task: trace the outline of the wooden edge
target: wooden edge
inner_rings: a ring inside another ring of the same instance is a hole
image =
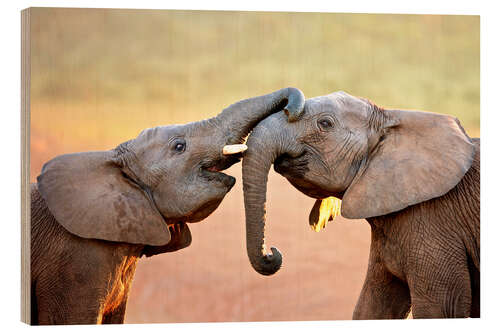
[[[31,324],[31,302],[30,245],[30,169],[30,77],[31,73],[30,52],[30,18],[31,10],[29,8],[21,11],[21,321],[27,324]]]

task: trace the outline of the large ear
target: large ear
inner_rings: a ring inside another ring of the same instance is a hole
[[[140,188],[132,182],[126,179],[121,170],[114,160],[112,150],[103,152],[90,152],[71,154],[59,156],[46,163],[37,179],[39,191],[46,202],[49,209],[56,219],[66,230],[80,237],[139,244],[156,245],[163,245],[169,242],[171,237],[166,223],[154,205]]]
[[[367,166],[356,177],[343,196],[342,205],[342,215],[347,218],[357,219],[383,215],[403,209],[407,207],[445,194],[458,184],[470,167],[476,150],[456,118],[450,116],[425,112],[411,111],[385,110],[387,120],[391,123],[386,130],[385,138],[380,142],[369,158]]]

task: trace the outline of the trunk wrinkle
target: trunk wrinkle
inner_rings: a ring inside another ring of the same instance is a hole
[[[268,173],[273,162],[284,150],[283,140],[277,132],[269,130],[268,127],[273,127],[273,119],[268,119],[256,127],[247,142],[248,149],[243,160],[243,182],[246,222],[247,255],[253,268],[259,273],[263,275],[271,275],[275,273],[280,269],[282,262],[282,256],[279,250],[275,247],[271,247],[271,254],[267,254],[265,242],[266,206],[266,186],[268,178]]]
[[[225,144],[239,144],[243,143],[246,137],[257,124],[271,114],[284,110],[288,117],[288,122],[296,121],[303,114],[305,98],[302,92],[296,88],[291,87],[282,89],[269,94],[239,101],[224,109],[219,115],[209,120],[218,124],[216,127],[223,128],[222,133],[224,133],[226,140]]]

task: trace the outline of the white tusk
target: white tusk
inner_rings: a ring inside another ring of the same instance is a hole
[[[230,155],[246,151],[248,149],[247,145],[243,144],[236,144],[234,145],[227,145],[223,147],[223,155]]]

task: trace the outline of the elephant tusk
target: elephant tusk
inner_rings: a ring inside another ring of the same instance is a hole
[[[223,147],[223,155],[230,155],[246,151],[248,149],[247,145],[243,144],[236,144],[234,145],[227,145]]]

